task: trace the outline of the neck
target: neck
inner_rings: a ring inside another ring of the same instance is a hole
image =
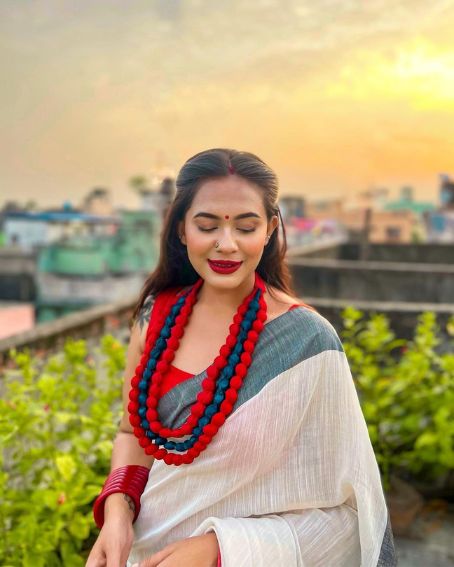
[[[255,277],[255,271],[249,276],[235,288],[225,289],[210,285],[207,281],[204,281],[198,295],[197,304],[208,306],[211,308],[219,310],[235,310],[249,293],[251,293],[254,287]]]

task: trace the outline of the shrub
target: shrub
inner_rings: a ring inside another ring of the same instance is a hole
[[[366,320],[362,311],[349,307],[343,313],[344,329],[341,334],[346,354],[350,364],[371,439],[382,474],[385,488],[389,488],[390,473],[426,482],[440,479],[454,467],[454,359],[452,339],[454,332],[454,317],[447,324],[447,345],[441,348],[440,332],[434,313],[426,312],[419,316],[413,339],[409,341],[398,339],[390,328],[388,319],[382,314],[375,314]]]
[[[125,349],[114,337],[107,335],[102,338],[100,348],[89,354],[85,340],[68,340],[59,354],[49,357],[44,363],[25,352],[11,352],[17,368],[5,371],[0,387],[3,391],[0,403],[0,479],[1,508],[0,517],[0,562],[1,566],[51,567],[64,565],[78,567],[83,565],[97,533],[92,516],[92,502],[100,490],[109,471],[112,445],[121,412],[121,387],[125,361]]]
[[[100,347],[89,353],[86,341],[67,340],[61,352],[43,361],[27,352],[11,352],[16,368],[5,371],[0,384],[0,564],[4,567],[82,567],[98,533],[92,517],[92,504],[109,471],[112,444],[121,414],[121,388],[125,363],[125,347],[108,334],[101,339]],[[454,466],[454,356],[450,347],[443,353],[440,348],[439,330],[432,312],[421,315],[412,341],[397,339],[385,315],[372,315],[367,321],[361,311],[350,308],[343,312],[344,328],[341,334],[386,489],[391,472],[427,479],[437,479]],[[454,334],[454,317],[447,330]]]

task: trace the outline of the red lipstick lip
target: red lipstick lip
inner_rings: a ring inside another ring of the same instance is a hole
[[[242,263],[243,262],[224,261],[220,261],[208,260],[208,264],[213,271],[219,274],[230,274],[238,270]]]
[[[221,265],[227,267],[231,267],[240,265],[243,262],[239,261],[235,261],[219,260],[212,260],[208,259],[208,262]]]

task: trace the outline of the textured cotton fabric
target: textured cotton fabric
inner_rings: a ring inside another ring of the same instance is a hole
[[[285,313],[267,323],[259,338],[251,364],[233,411],[205,451],[189,465],[169,466],[161,460],[154,461],[142,499],[140,515],[134,525],[135,537],[128,564],[141,561],[172,542],[212,531],[216,533],[222,556],[222,567],[371,567],[396,565],[392,534],[378,468],[345,354],[338,336],[330,323],[320,315],[303,306]],[[206,375],[206,371],[180,382],[162,397],[158,409],[165,427],[180,427],[188,416]]]

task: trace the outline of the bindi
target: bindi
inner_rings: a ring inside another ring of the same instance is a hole
[[[229,219],[229,215],[225,215],[225,217],[224,217],[226,220]]]

